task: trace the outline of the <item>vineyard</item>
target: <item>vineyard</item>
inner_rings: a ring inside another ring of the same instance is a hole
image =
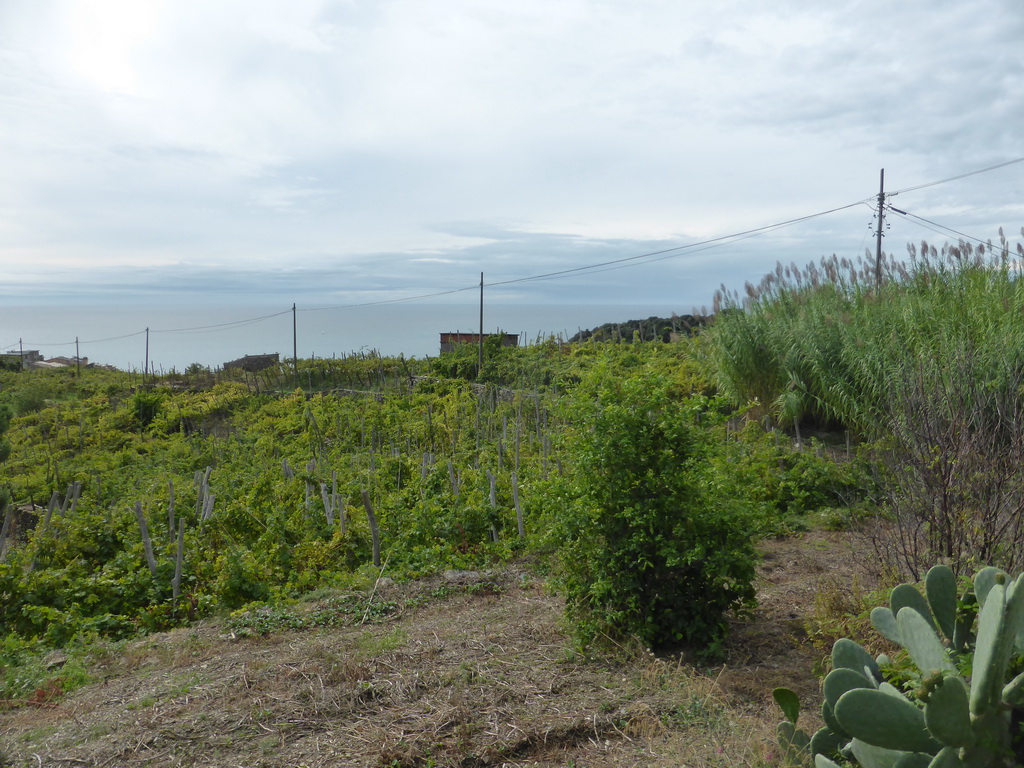
[[[0,372],[4,526],[0,535],[0,700],[9,709],[50,700],[92,680],[84,658],[102,648],[212,620],[243,636],[369,624],[437,598],[518,589],[481,575],[515,572],[557,594],[565,613],[565,652],[594,659],[629,648],[706,665],[729,658],[729,632],[758,606],[757,561],[765,541],[825,528],[859,535],[865,561],[915,580],[939,560],[959,579],[981,564],[1020,569],[1024,488],[1020,481],[1024,294],[1005,250],[962,247],[937,254],[926,245],[911,266],[891,262],[887,281],[877,287],[860,266],[836,262],[780,269],[741,296],[722,293],[715,323],[673,340],[544,341],[519,349],[488,342],[480,370],[475,347],[420,361],[366,354],[302,361],[262,372],[190,370],[156,377],[101,370]],[[427,761],[395,746],[391,765],[477,764]],[[856,625],[851,615],[834,616],[833,638]],[[57,675],[47,661],[56,652],[68,660]],[[411,585],[434,584],[430,600]]]

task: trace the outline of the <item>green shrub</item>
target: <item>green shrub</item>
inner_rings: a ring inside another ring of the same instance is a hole
[[[726,631],[726,613],[752,606],[755,553],[750,538],[750,517],[745,501],[735,498],[733,486],[712,468],[710,459],[721,447],[721,417],[716,412],[717,402],[701,396],[685,397],[666,376],[650,371],[628,379],[606,377],[598,366],[572,394],[575,429],[566,442],[574,467],[567,496],[575,498],[563,517],[563,570],[569,613],[584,643],[603,634],[613,637],[634,635],[652,647],[688,646],[704,657],[717,655]]]
[[[11,397],[11,401],[15,414],[21,416],[39,411],[46,405],[46,401],[52,396],[51,388],[44,382],[32,380],[16,389]]]
[[[162,393],[152,390],[138,389],[127,403],[129,411],[137,423],[143,428],[149,426],[157,416],[163,399]]]

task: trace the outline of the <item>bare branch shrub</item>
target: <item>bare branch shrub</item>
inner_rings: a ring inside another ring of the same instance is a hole
[[[944,561],[959,573],[972,571],[979,565],[993,564],[1014,573],[1024,567],[1024,437],[1024,367],[1009,350],[986,350],[964,338],[950,355],[922,358],[910,354],[892,371],[888,397],[883,406],[890,429],[888,448],[882,451],[884,497],[891,512],[891,523],[884,533],[876,528],[871,538],[881,559],[895,569],[919,579],[931,564]]]

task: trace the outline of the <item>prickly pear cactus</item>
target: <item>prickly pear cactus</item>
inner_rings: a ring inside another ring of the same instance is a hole
[[[778,729],[778,738],[792,764],[812,764],[817,768],[836,768],[847,763],[872,768],[1011,768],[1024,765],[1024,577],[1013,578],[991,566],[977,573],[971,589],[958,596],[956,577],[948,567],[939,565],[927,572],[924,595],[914,585],[904,584],[892,590],[889,607],[874,608],[870,620],[881,635],[903,647],[913,666],[903,690],[884,680],[883,669],[891,666],[888,657],[875,658],[848,638],[837,641],[832,652],[833,669],[824,680],[822,714],[825,726],[810,737],[796,726],[799,705],[793,692],[780,688],[773,694],[788,718]]]

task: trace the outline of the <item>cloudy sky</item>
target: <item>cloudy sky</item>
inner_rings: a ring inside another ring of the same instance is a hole
[[[495,300],[526,303],[677,302],[680,311],[706,304],[719,283],[740,287],[783,260],[804,263],[833,252],[852,257],[871,247],[872,209],[883,166],[888,191],[898,191],[1024,157],[1024,10],[1018,0],[866,0],[835,4],[809,0],[372,0],[1,0],[0,22],[0,297],[6,304],[81,301],[178,302],[213,292],[227,302],[347,304],[420,295],[495,283],[572,269],[566,277],[494,287]],[[1024,162],[892,197],[895,206],[972,236],[994,239],[1001,225],[1016,243],[1024,222]],[[577,269],[681,246],[861,202],[865,203],[754,237],[629,261],[624,269]],[[946,240],[919,222],[892,215],[885,247],[903,254],[907,242]]]

